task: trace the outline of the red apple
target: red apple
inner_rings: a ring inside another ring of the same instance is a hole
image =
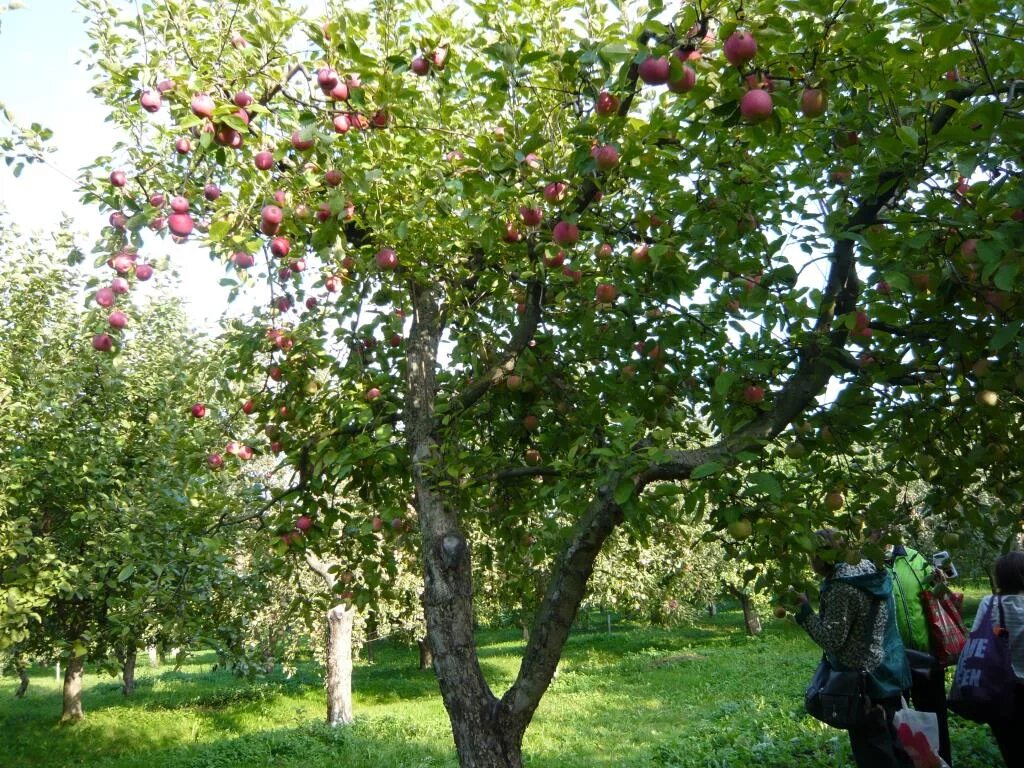
[[[329,96],[333,99],[339,101],[347,101],[350,95],[349,84],[346,82],[339,81],[337,85],[330,91]]]
[[[749,123],[757,123],[762,121],[772,114],[773,108],[773,100],[771,94],[764,90],[750,90],[745,93],[740,101],[740,110],[742,118]]]
[[[140,104],[145,111],[152,113],[159,111],[162,102],[162,98],[159,90],[154,91],[146,90],[140,95]]]
[[[94,334],[91,341],[94,350],[102,352],[108,352],[112,350],[113,346],[113,339],[109,334],[105,333]]]
[[[365,399],[372,402],[377,399],[381,396],[381,390],[376,387],[371,387],[365,394]]]
[[[840,185],[844,185],[848,183],[852,177],[852,170],[849,168],[844,166],[834,169],[830,174],[830,181],[835,184]]]
[[[598,145],[593,148],[591,153],[595,160],[597,168],[602,171],[607,171],[615,167],[619,161],[619,155],[615,146],[610,144]]]
[[[123,277],[116,277],[111,281],[110,290],[116,295],[122,295],[127,293],[130,288],[128,281]]]
[[[554,204],[563,200],[567,196],[568,190],[568,185],[561,181],[555,181],[546,185],[543,191],[543,196],[547,202]]]
[[[207,464],[212,470],[217,470],[223,467],[223,456],[218,453],[212,453],[207,456]]]
[[[254,157],[254,164],[257,169],[263,171],[268,171],[273,167],[274,161],[273,154],[268,151],[260,151]]]
[[[435,48],[431,55],[431,60],[433,64],[438,70],[442,70],[445,68],[448,51],[448,46],[440,46]]]
[[[168,226],[171,232],[178,237],[185,238],[193,231],[194,223],[190,215],[186,213],[173,213],[168,218]]]
[[[338,275],[330,275],[324,280],[325,289],[329,292],[338,292],[342,287],[343,283],[341,277]]]
[[[539,428],[539,420],[537,416],[532,414],[529,414],[523,418],[522,425],[527,432],[536,432]]]
[[[123,212],[115,211],[110,215],[109,220],[110,225],[115,229],[122,230],[124,229],[128,220],[127,216]]]
[[[810,118],[820,117],[826,111],[826,96],[823,90],[816,88],[805,88],[802,93],[801,98],[801,109],[804,116]]]
[[[283,258],[287,256],[291,249],[290,241],[284,237],[274,237],[270,243],[270,250],[273,255],[278,258]]]
[[[747,30],[737,30],[726,39],[724,46],[724,53],[728,62],[734,66],[740,66],[756,57],[757,49],[756,38]]]
[[[109,180],[112,186],[119,188],[123,188],[127,182],[127,178],[125,172],[121,170],[116,170],[110,173]]]
[[[611,303],[615,301],[618,295],[618,289],[614,284],[608,283],[599,283],[596,288],[596,292],[595,293],[597,301],[603,303]]]
[[[649,245],[645,243],[641,243],[632,250],[630,258],[635,265],[645,265],[650,262]]]
[[[333,119],[333,123],[336,133],[343,134],[347,133],[350,127],[350,123],[348,115],[344,114],[338,114]]]
[[[204,197],[210,202],[217,200],[221,195],[221,190],[216,184],[210,183],[204,186]]]
[[[521,236],[514,222],[506,222],[505,229],[502,239],[508,243],[516,243],[521,240]]]
[[[528,449],[525,453],[524,457],[527,464],[534,466],[540,463],[542,457],[539,451],[535,449]]]
[[[545,257],[545,265],[551,269],[559,268],[563,266],[565,259],[565,252],[559,249],[554,255]]]
[[[743,391],[743,399],[746,403],[751,405],[759,403],[764,400],[764,389],[758,385],[748,384]]]
[[[417,55],[412,60],[410,66],[411,71],[415,74],[422,77],[428,75],[430,70],[430,62],[421,55]]]
[[[295,130],[291,136],[291,144],[296,150],[304,152],[312,149],[315,144],[315,138],[309,131]]]
[[[611,244],[607,243],[603,243],[596,249],[596,255],[598,259],[609,259],[613,254],[613,248]]]
[[[304,533],[310,530],[312,526],[312,519],[306,515],[302,515],[295,521],[295,528]]]
[[[242,90],[235,93],[233,97],[233,103],[240,108],[245,108],[252,104],[254,100],[252,96],[246,91]]]
[[[568,265],[563,266],[563,275],[571,280],[576,283],[580,282],[582,278],[582,271],[573,269]]]
[[[190,204],[187,198],[179,195],[172,198],[170,205],[172,212],[180,214],[187,213],[189,212]]]
[[[166,93],[174,89],[176,85],[174,81],[166,79],[161,81],[156,85],[157,89],[161,94]]]
[[[677,79],[668,81],[668,89],[675,93],[684,93],[688,92],[694,88],[696,81],[696,73],[694,69],[688,65],[683,64],[681,74]]]
[[[338,169],[330,169],[325,174],[325,181],[330,187],[335,187],[341,184],[343,180],[343,175]]]
[[[123,329],[128,324],[128,318],[126,314],[120,310],[116,310],[111,312],[107,319],[110,326],[116,329]]]
[[[176,141],[175,148],[178,154],[185,155],[189,153],[191,149],[191,143],[189,139],[184,137],[181,137]]]
[[[668,59],[664,57],[659,57],[649,56],[638,66],[638,75],[647,85],[662,85],[668,82],[670,71],[670,64]]]
[[[154,268],[149,263],[141,263],[136,266],[135,274],[137,279],[140,281],[148,281],[152,276],[154,272]]]
[[[322,68],[317,71],[317,82],[319,86],[326,94],[330,94],[333,89],[339,84],[339,77],[337,72],[331,68]]]
[[[604,116],[614,115],[618,112],[621,103],[619,98],[605,90],[599,93],[595,103],[595,111],[597,115]]]
[[[552,238],[554,242],[560,245],[571,245],[577,242],[579,235],[578,227],[573,223],[565,221],[559,221],[554,226],[552,232]]]
[[[529,227],[534,227],[539,226],[542,220],[543,214],[542,210],[539,208],[533,208],[525,206],[520,206],[520,214],[525,225]]]
[[[205,404],[197,402],[191,406],[190,412],[193,417],[197,419],[201,419],[205,417],[206,413],[206,408]]]
[[[197,116],[203,118],[212,118],[214,107],[213,99],[208,94],[196,94],[191,101],[191,110]]]
[[[383,248],[375,256],[375,260],[378,268],[385,270],[393,270],[397,268],[398,264],[398,260],[396,252],[390,248]]]

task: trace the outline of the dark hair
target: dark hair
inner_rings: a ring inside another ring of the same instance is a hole
[[[1024,592],[1024,552],[1012,551],[998,558],[995,565],[995,584],[1001,594],[1010,594]]]

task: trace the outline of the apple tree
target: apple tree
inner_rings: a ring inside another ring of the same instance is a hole
[[[1020,499],[1021,322],[1019,245],[1024,237],[1020,158],[1024,47],[1011,10],[982,0],[933,4],[839,0],[688,4],[473,1],[446,6],[389,0],[364,11],[331,1],[316,19],[270,0],[146,2],[127,15],[105,0],[88,0],[98,93],[128,137],[88,175],[86,198],[111,216],[104,254],[151,235],[201,244],[234,292],[252,284],[261,294],[249,320],[236,322],[234,379],[262,372],[268,385],[255,424],[296,479],[281,499],[280,521],[307,514],[320,531],[364,532],[416,513],[424,577],[423,602],[433,663],[463,766],[520,766],[522,738],[546,690],[602,547],[625,522],[643,533],[664,509],[745,535],[736,556],[774,564],[782,582],[801,568],[815,528],[828,523],[856,535],[894,520],[900,484],[921,476],[920,455],[948,462],[926,478],[939,501],[983,477],[1005,506],[959,510],[962,524],[987,531],[1011,525]],[[508,691],[493,693],[480,668],[474,643],[473,528],[522,547],[527,537],[554,553],[518,674]]]
[[[204,597],[232,582],[234,540],[208,535],[211,519],[227,505],[245,503],[234,475],[214,476],[197,470],[196,452],[212,441],[222,428],[211,423],[198,429],[185,397],[203,382],[203,357],[184,324],[184,316],[173,304],[157,303],[120,312],[123,320],[139,326],[133,337],[126,336],[117,367],[95,364],[93,336],[82,332],[99,314],[77,305],[84,295],[91,306],[104,289],[86,292],[74,266],[82,257],[65,232],[49,245],[23,236],[5,221],[0,264],[0,325],[5,341],[0,353],[0,452],[4,456],[0,484],[0,601],[3,608],[0,644],[28,657],[66,659],[64,719],[81,718],[81,681],[86,660],[122,670],[125,694],[131,694],[136,648],[161,636],[178,645],[195,644],[204,632]]]

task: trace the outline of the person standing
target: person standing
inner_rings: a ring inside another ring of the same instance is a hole
[[[1019,768],[1024,765],[1024,553],[1015,551],[1003,555],[995,563],[995,587],[1001,603],[1005,628],[1009,634],[1013,670],[1017,680],[1015,701],[1013,709],[1005,720],[989,725],[1008,768]],[[994,596],[989,595],[982,598],[971,631],[977,630]],[[992,621],[999,622],[999,611],[993,606]]]
[[[930,586],[936,578],[942,578],[937,568],[916,550],[897,543],[892,552],[889,566],[893,579],[893,592],[898,630],[906,650],[912,678],[911,701],[917,710],[936,713],[939,732],[939,754],[948,765],[952,766],[944,670],[931,651],[927,621],[921,598],[922,591]]]
[[[801,604],[795,618],[813,640],[822,647],[831,665],[837,668],[862,669],[868,673],[868,693],[873,705],[865,717],[848,731],[853,756],[858,768],[907,768],[913,764],[899,743],[892,725],[893,715],[900,707],[900,697],[911,684],[910,672],[896,626],[891,576],[884,568],[880,569],[865,558],[853,564],[846,562],[845,542],[835,530],[823,530],[815,533],[816,547],[811,563],[814,570],[822,578],[819,613],[815,614],[805,594],[797,596]]]

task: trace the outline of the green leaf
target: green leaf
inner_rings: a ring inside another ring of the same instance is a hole
[[[130,564],[123,567],[120,571],[117,577],[117,582],[123,582],[129,579],[134,574],[135,570],[135,566]]]
[[[720,472],[724,469],[724,465],[718,462],[709,462],[700,465],[693,470],[690,476],[691,479],[696,480],[701,479]]]
[[[624,505],[633,495],[635,491],[635,486],[633,482],[629,480],[622,480],[617,486],[614,493],[614,498],[617,504]]]
[[[912,151],[916,151],[918,147],[919,139],[917,131],[909,126],[901,126],[897,128],[898,136],[905,146]]]

